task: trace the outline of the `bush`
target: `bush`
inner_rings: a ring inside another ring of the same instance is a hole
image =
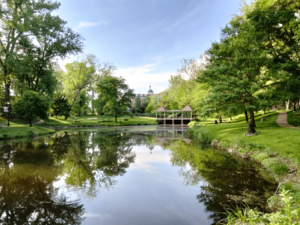
[[[47,99],[43,96],[35,92],[31,91],[27,91],[20,97],[14,105],[13,104],[12,111],[13,115],[17,117],[17,118],[24,119],[29,122],[30,126],[31,128],[32,126],[32,121],[38,118],[43,119],[47,119],[47,113],[49,106]]]
[[[200,128],[195,128],[192,133],[196,139],[198,141],[202,143],[209,144],[212,142],[213,138],[211,134],[206,131],[205,131]]]

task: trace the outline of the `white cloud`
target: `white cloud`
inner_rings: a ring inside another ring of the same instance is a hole
[[[79,22],[77,29],[90,27],[102,25],[107,25],[107,23],[105,22],[99,21],[101,22],[86,22],[80,21],[82,22]]]
[[[61,69],[65,71],[65,65],[69,63],[71,63],[78,59],[78,55],[69,55],[69,56],[63,59],[59,58],[58,58],[55,60],[57,64],[58,64]]]
[[[158,64],[146,64],[146,65],[135,67],[118,68],[113,75],[117,76],[121,76],[126,79],[126,83],[130,86],[129,87],[134,89],[135,93],[146,94],[150,85],[154,93],[159,93],[165,90],[168,86],[168,81],[170,78],[170,76],[176,73],[175,71],[165,72],[160,72],[156,71],[156,65]]]

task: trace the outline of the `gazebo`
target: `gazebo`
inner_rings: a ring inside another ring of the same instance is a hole
[[[181,122],[181,125],[184,125],[185,121],[190,122],[194,119],[193,118],[192,110],[191,106],[188,105],[183,108],[184,109],[178,110],[168,110],[164,107],[162,106],[156,110],[156,122],[163,121],[164,125],[168,122],[166,121],[172,121],[172,125],[174,125],[176,120]]]

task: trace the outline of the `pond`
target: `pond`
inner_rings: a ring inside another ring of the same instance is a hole
[[[143,127],[103,128],[96,130],[74,130],[32,140],[21,140],[1,144],[0,153],[5,159],[1,160],[0,175],[0,224],[103,224],[108,225],[161,224],[165,225],[198,224],[214,224],[224,218],[225,208],[229,208],[246,203],[250,206],[265,210],[266,199],[276,191],[276,184],[262,176],[255,165],[246,162],[225,152],[203,147],[187,138],[185,134],[185,128],[169,128],[157,126],[145,126]]]

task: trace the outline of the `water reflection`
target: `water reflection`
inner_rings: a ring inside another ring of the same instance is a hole
[[[46,152],[34,151],[46,147],[42,145],[31,145],[30,143],[26,143],[24,147],[25,149],[31,146],[31,151],[14,151],[11,160],[6,160],[1,164],[0,171],[0,184],[1,188],[0,195],[0,213],[1,223],[6,224],[81,224],[83,219],[84,209],[83,205],[76,202],[68,202],[65,197],[57,195],[57,191],[52,185],[59,173],[56,167],[50,168],[45,168],[53,162],[53,158],[49,156]],[[12,146],[6,146],[5,151],[9,151]]]
[[[186,185],[196,185],[200,184],[200,192],[197,196],[197,199],[206,206],[206,210],[211,212],[209,218],[216,222],[220,221],[224,216],[224,209],[228,209],[238,205],[243,206],[245,203],[250,206],[257,207],[262,210],[265,210],[266,199],[272,195],[276,187],[273,182],[268,181],[258,173],[253,165],[245,162],[241,159],[237,157],[233,157],[225,152],[212,149],[203,149],[199,151],[198,147],[194,145],[188,145],[181,141],[176,141],[167,146],[172,152],[171,160],[173,165],[181,166],[180,174],[184,177],[184,181]],[[188,164],[190,168],[187,171],[184,167]]]
[[[251,206],[257,206],[264,210],[264,202],[274,189],[274,185],[264,179],[257,172],[254,167],[224,152],[210,149],[201,149],[190,140],[185,137],[185,129],[180,127],[174,129],[159,127],[158,128],[134,130],[136,128],[106,129],[90,131],[83,131],[61,132],[52,137],[48,137],[40,140],[14,142],[4,145],[0,149],[0,155],[5,155],[7,159],[1,162],[0,173],[0,218],[4,224],[96,224],[91,215],[96,215],[106,224],[137,224],[174,224],[196,224],[202,221],[209,224],[216,222],[223,218],[224,209],[232,204],[245,202]],[[116,201],[117,205],[110,208],[109,204]],[[80,192],[79,197],[74,197],[74,192]],[[110,194],[100,195],[105,190]],[[120,187],[113,191],[113,187]]]

